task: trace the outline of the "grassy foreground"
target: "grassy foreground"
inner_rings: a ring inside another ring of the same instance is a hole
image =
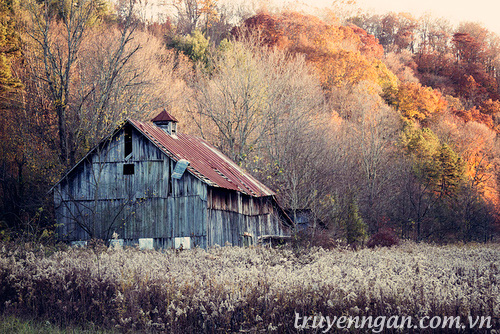
[[[8,316],[4,317],[0,317],[0,333],[19,334],[65,334],[69,333],[76,334],[111,334],[114,332],[87,328],[73,327],[61,328],[47,321],[40,321],[24,319],[12,316]]]
[[[328,250],[314,249],[307,250],[227,247],[204,250],[199,249],[176,252],[141,251],[133,248],[121,249],[108,249],[103,247],[50,251],[39,246],[0,244],[0,311],[3,315],[18,317],[28,315],[44,324],[46,320],[61,327],[81,325],[124,331],[187,333],[203,332],[207,333],[248,331],[283,332],[294,332],[294,312],[304,315],[322,315],[380,316],[408,315],[413,317],[434,316],[491,316],[498,319],[500,312],[500,244],[434,246],[423,244],[406,243],[395,248],[365,249],[358,251],[343,249]]]

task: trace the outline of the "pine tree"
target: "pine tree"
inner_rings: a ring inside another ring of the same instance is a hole
[[[436,165],[437,170],[433,173],[437,176],[436,191],[442,196],[453,197],[456,193],[464,172],[464,165],[462,159],[454,152],[450,146],[446,144],[442,144],[435,157]]]
[[[355,245],[361,243],[366,237],[366,225],[363,221],[359,214],[359,210],[357,202],[353,195],[350,195],[348,199],[347,208],[347,212],[345,222],[345,234],[348,244]]]

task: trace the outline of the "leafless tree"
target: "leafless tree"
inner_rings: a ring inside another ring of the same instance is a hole
[[[258,36],[253,35],[244,40],[232,42],[227,50],[213,59],[214,69],[213,73],[199,72],[193,87],[193,103],[189,106],[191,115],[198,126],[201,134],[216,145],[231,158],[249,170],[274,189],[278,189],[278,196],[282,202],[295,216],[298,210],[311,209],[315,202],[320,201],[325,194],[328,181],[325,171],[328,167],[328,135],[331,118],[319,80],[312,74],[303,57],[289,57],[282,51],[264,48],[258,44]]]
[[[48,0],[40,3],[34,0],[26,2],[26,8],[30,14],[30,21],[26,25],[26,33],[31,39],[27,45],[33,52],[33,59],[37,60],[40,66],[34,65],[36,69],[32,72],[35,79],[44,83],[48,89],[48,96],[56,113],[59,142],[60,157],[63,164],[71,164],[75,163],[78,138],[78,134],[74,132],[71,122],[80,122],[78,108],[82,101],[75,101],[72,95],[72,85],[75,80],[75,67],[83,60],[82,46],[89,34],[100,18],[101,1],[95,0],[84,0],[77,3],[62,1],[55,4]],[[129,48],[135,29],[135,25],[132,19],[132,5],[128,14],[120,26],[119,41],[111,51],[107,60],[101,67],[100,96],[94,109],[100,110],[105,108],[109,101],[111,91],[115,88],[117,79],[130,58],[138,51],[139,45]],[[89,87],[88,95],[95,91],[95,87]]]
[[[194,84],[195,97],[190,110],[203,136],[209,139],[238,163],[245,164],[254,152],[259,152],[266,138],[270,136],[271,140],[277,139],[276,132],[287,118],[292,123],[298,115],[298,109],[305,116],[320,103],[323,96],[307,90],[311,82],[303,58],[288,59],[283,52],[276,50],[268,50],[259,46],[253,41],[239,41],[231,43],[229,50],[221,53],[214,60],[214,73],[199,71],[197,80]]]
[[[27,24],[25,57],[28,68],[25,79],[35,91],[28,91],[26,108],[38,108],[37,104],[45,101],[45,107],[54,111],[57,120],[56,131],[58,138],[54,142],[54,149],[59,151],[62,164],[66,166],[71,165],[102,138],[115,128],[120,121],[127,117],[143,119],[149,117],[161,107],[174,107],[185,86],[183,76],[188,67],[182,59],[164,47],[161,41],[146,32],[139,30],[134,18],[133,7],[134,1],[129,0],[128,12],[116,22],[100,21],[92,6],[94,0],[87,0],[84,6],[69,7],[69,11],[63,13],[63,19],[58,19],[53,16],[45,3],[39,5],[34,1],[27,4],[32,20]],[[27,114],[36,112],[28,109]]]
[[[362,82],[347,89],[339,89],[332,97],[332,105],[342,117],[341,125],[337,128],[331,155],[336,164],[332,171],[336,190],[340,194],[354,194],[358,201],[361,213],[372,232],[377,229],[379,221],[383,215],[391,211],[391,203],[395,181],[398,174],[395,167],[396,163],[396,143],[398,139],[399,124],[399,118],[396,112],[384,104],[375,86],[367,82]]]

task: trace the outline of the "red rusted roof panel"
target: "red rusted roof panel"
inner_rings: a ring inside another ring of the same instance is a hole
[[[151,120],[152,122],[163,121],[169,121],[178,122],[178,120],[174,117],[171,115],[164,109],[164,110]]]
[[[135,127],[171,158],[177,161],[181,159],[186,159],[190,163],[187,169],[191,174],[212,186],[239,191],[255,197],[268,196],[274,195],[274,192],[265,186],[210,144],[201,138],[185,134],[170,135],[160,128],[153,124],[133,120],[129,120]]]

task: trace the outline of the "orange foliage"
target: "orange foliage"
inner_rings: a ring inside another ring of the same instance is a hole
[[[377,73],[369,61],[358,53],[342,50],[338,51],[338,52],[326,54],[314,60],[320,80],[325,87],[338,87],[344,84],[353,85],[357,84],[362,81],[375,81],[377,77]]]
[[[354,25],[349,26],[353,31],[360,39],[362,43],[359,50],[362,54],[368,57],[381,58],[383,57],[384,53],[383,47],[375,36],[368,34],[365,30],[358,27]]]
[[[468,110],[461,110],[453,109],[452,112],[466,122],[473,121],[484,124],[489,127],[489,128],[494,129],[495,126],[492,115],[482,113],[482,112],[475,107],[472,108]]]
[[[316,58],[320,55],[330,52],[335,52],[341,50],[356,51],[369,58],[381,58],[383,55],[383,49],[376,38],[372,35],[367,34],[364,30],[355,26],[340,26],[328,24],[314,16],[301,14],[294,12],[285,12],[285,13],[273,15],[261,13],[249,18],[245,20],[243,26],[247,28],[251,31],[259,31],[264,44],[277,47],[288,50],[293,53],[303,53],[309,58]],[[232,34],[237,36],[241,33],[241,29],[235,28]]]
[[[499,199],[499,191],[495,175],[496,171],[495,164],[495,158],[492,154],[493,148],[495,144],[495,140],[496,134],[484,125],[476,122],[468,122],[462,128],[461,138],[457,138],[457,144],[462,146],[462,156],[467,165],[466,174],[471,181],[478,189],[484,199],[491,203],[498,203]]]
[[[422,86],[420,83],[411,82],[409,83],[404,83],[400,85],[396,98],[396,104],[403,116],[409,119],[423,120],[435,113],[445,110],[447,103],[442,97],[441,93],[438,92],[429,87]]]
[[[288,44],[284,35],[281,28],[280,23],[274,16],[264,13],[260,13],[245,20],[244,27],[248,28],[250,31],[255,30],[260,32],[262,41],[265,44],[271,46],[277,46],[280,48],[285,48]],[[231,33],[237,38],[243,33],[242,29],[235,27]]]
[[[499,167],[498,152],[495,148],[496,144],[496,133],[485,125],[478,122],[473,119],[483,116],[477,109],[459,112],[454,108],[450,109],[454,111],[455,115],[447,112],[443,113],[436,121],[433,125],[439,136],[451,142],[464,163],[464,179],[468,188],[474,196],[478,196],[487,204],[492,208],[491,214],[500,213],[500,207],[499,184],[496,176]]]
[[[484,51],[485,45],[480,41],[473,37],[468,33],[457,32],[453,36],[452,42],[453,42],[458,53],[459,60],[469,62],[476,62],[481,55]]]
[[[484,101],[482,105],[479,110],[480,110],[481,113],[489,115],[493,115],[499,113],[500,111],[500,102],[499,100],[495,100],[489,99],[485,101]]]
[[[271,15],[262,13],[245,20],[244,27],[250,32],[259,31],[262,42],[266,45],[283,49],[293,54],[299,53],[305,55],[307,61],[314,66],[325,90],[347,85],[355,85],[365,80],[373,82],[381,87],[384,95],[390,95],[390,91],[395,89],[397,82],[396,77],[381,63],[380,59],[383,55],[383,49],[376,38],[357,26],[344,26],[328,24],[316,17],[292,12],[286,12],[281,14]],[[243,29],[234,29],[232,33],[237,36],[242,33]]]

